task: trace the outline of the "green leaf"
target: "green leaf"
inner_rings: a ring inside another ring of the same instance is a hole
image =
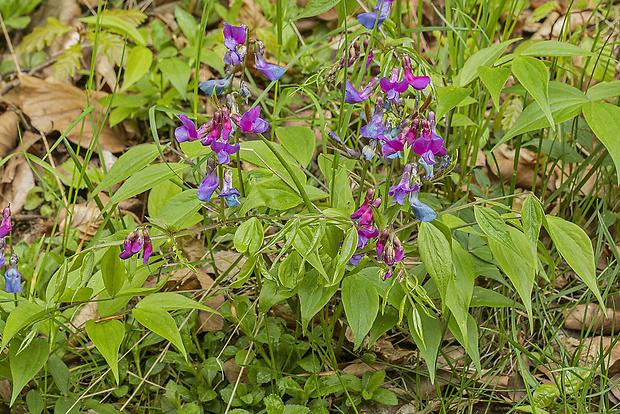
[[[48,369],[61,393],[64,395],[68,395],[69,391],[70,371],[66,364],[55,354],[51,354],[47,362]]]
[[[131,24],[125,20],[116,16],[110,15],[103,15],[99,17],[101,26],[121,35],[125,35],[139,45],[144,47],[145,43],[144,38],[138,30]],[[96,25],[98,17],[96,16],[88,16],[77,20],[92,25]]]
[[[303,200],[296,192],[279,178],[275,176],[271,178],[260,182],[252,187],[239,213],[244,214],[254,208],[264,206],[280,211],[290,209],[300,204]]]
[[[318,271],[325,281],[329,281],[330,279],[326,272],[318,252],[319,246],[319,242],[324,232],[324,228],[323,227],[311,229],[310,227],[300,227],[296,233],[295,237],[292,242],[294,247],[300,255]]]
[[[135,46],[130,50],[124,75],[123,84],[120,90],[125,91],[139,80],[144,75],[149,71],[153,57],[152,52],[146,46]]]
[[[601,306],[606,307],[598,289],[594,253],[590,239],[582,228],[576,224],[572,223],[560,218],[547,215],[544,224],[557,250],[568,264],[584,282],[596,296]]]
[[[398,405],[398,400],[396,394],[392,391],[388,389],[384,388],[379,388],[373,392],[372,400],[380,404],[385,405]]]
[[[369,371],[365,372],[362,379],[362,386],[364,390],[370,393],[374,392],[383,382],[386,376],[385,370],[379,370],[373,373]]]
[[[284,404],[280,396],[276,394],[270,394],[263,399],[267,412],[267,414],[283,414],[284,408]]]
[[[119,256],[120,250],[118,246],[111,246],[105,253],[101,260],[101,269],[103,281],[107,292],[112,298],[121,290],[126,278],[126,273],[125,266]]]
[[[501,244],[507,244],[510,239],[507,227],[504,221],[498,213],[490,208],[478,206],[474,206],[475,217],[478,224],[483,231],[488,237]]]
[[[450,318],[448,325],[450,330],[459,343],[465,347],[467,353],[473,360],[479,375],[481,372],[481,368],[478,339],[478,325],[475,319],[469,314],[467,316],[467,329],[468,335],[467,337],[463,337],[462,333],[454,318]]]
[[[276,136],[284,148],[289,151],[298,162],[304,167],[306,167],[312,159],[316,143],[314,134],[312,130],[306,127],[300,126],[290,126],[288,127],[280,127],[276,129]]]
[[[32,32],[23,38],[16,51],[19,52],[29,53],[37,50],[41,50],[52,43],[55,39],[59,38],[72,29],[72,27],[61,24],[55,17],[48,17],[46,26],[40,27],[35,27]]]
[[[133,317],[146,328],[168,340],[187,358],[187,354],[177,326],[171,315],[167,312],[159,307],[152,306],[146,307],[137,307],[132,310]]]
[[[133,26],[136,27],[143,23],[147,19],[147,15],[142,12],[138,9],[119,9],[104,9],[104,15],[115,16]]]
[[[149,166],[132,175],[119,189],[110,199],[107,205],[112,206],[123,200],[127,199],[150,189],[159,183],[178,175],[189,167],[188,165],[179,163],[162,163]]]
[[[2,337],[2,350],[6,347],[11,339],[22,329],[28,326],[34,322],[42,318],[45,314],[45,308],[34,303],[27,302],[19,305],[10,312],[7,318]]]
[[[501,90],[510,76],[510,70],[507,68],[490,68],[483,66],[477,67],[477,72],[482,82],[490,94],[496,111],[499,111],[499,99]]]
[[[83,57],[80,44],[75,44],[64,50],[61,56],[58,57],[53,65],[53,77],[55,81],[61,81],[74,76],[76,71],[80,66],[80,58]]]
[[[470,95],[472,91],[470,88],[462,88],[454,86],[448,86],[444,87],[436,87],[437,102],[436,115],[437,119],[440,119],[445,113],[459,105],[462,101]]]
[[[475,276],[473,261],[469,253],[464,250],[456,240],[452,240],[452,254],[454,270],[454,277],[450,278],[447,287],[447,293],[444,299],[446,307],[451,310],[452,315],[464,338],[468,338],[468,326],[469,308],[474,286]],[[464,343],[465,348],[468,352],[468,342]]]
[[[296,16],[297,21],[299,19],[311,17],[321,14],[327,11],[338,4],[340,0],[310,0],[302,10],[300,14]],[[352,11],[348,9],[349,13]]]
[[[442,329],[440,320],[434,312],[429,309],[425,309],[417,303],[412,309],[408,317],[409,330],[412,337],[422,356],[426,361],[429,372],[430,381],[435,384],[437,355],[442,339]],[[415,328],[416,322],[421,325],[423,338],[420,336]]]
[[[300,281],[298,288],[298,293],[301,309],[302,327],[305,331],[310,321],[318,311],[322,309],[338,290],[338,285],[327,287],[322,286],[319,282],[318,277],[318,273],[315,271],[311,271]]]
[[[160,292],[147,296],[138,302],[135,308],[142,308],[157,307],[166,311],[186,309],[197,309],[212,313],[219,313],[212,309],[190,298],[179,293],[169,292]]]
[[[549,384],[543,384],[533,392],[532,397],[532,401],[535,407],[540,408],[544,408],[549,406],[555,401],[556,397],[560,396],[560,392],[556,386]]]
[[[591,129],[605,146],[613,160],[616,168],[616,173],[617,183],[620,184],[620,108],[613,104],[597,102],[589,102],[583,105],[583,113]]]
[[[463,88],[478,77],[478,68],[482,66],[488,67],[493,65],[509,45],[520,39],[515,38],[490,47],[484,48],[471,55],[466,61],[459,74],[459,86]]]
[[[526,199],[522,206],[521,215],[523,225],[523,229],[532,250],[533,255],[536,256],[539,235],[543,220],[544,212],[540,203],[532,193]]]
[[[176,228],[183,228],[183,226],[190,226],[201,220],[201,216],[196,214],[201,207],[201,203],[197,196],[197,189],[189,189],[175,195],[166,201],[156,218],[156,219]]]
[[[533,329],[533,323],[531,297],[535,274],[535,261],[527,239],[523,233],[517,229],[507,226],[507,234],[506,238],[500,242],[489,236],[488,243],[490,249],[501,270],[506,274],[517,291],[525,306],[530,322],[530,328]]]
[[[35,389],[31,389],[26,396],[26,401],[28,409],[31,414],[41,414],[45,406],[43,399],[39,391]]]
[[[112,371],[117,384],[119,385],[118,355],[125,332],[125,327],[121,321],[113,319],[114,320],[102,321],[98,322],[94,320],[87,321],[85,327],[88,336],[104,358]]]
[[[299,279],[304,269],[304,262],[300,255],[295,251],[291,251],[281,263],[278,269],[278,278],[281,284],[288,289],[292,289],[296,287],[299,281]]]
[[[485,306],[490,307],[512,307],[523,308],[520,304],[514,300],[507,297],[495,291],[478,286],[474,286],[472,298],[470,303],[470,307],[481,307]]]
[[[566,57],[575,56],[593,56],[594,54],[582,48],[567,42],[562,42],[549,40],[535,43],[526,49],[521,54],[521,56],[562,56]]]
[[[157,217],[161,213],[163,208],[167,201],[182,192],[181,188],[170,180],[166,180],[153,187],[149,193],[147,205],[147,210],[150,217]],[[174,212],[178,216],[178,210]]]
[[[555,124],[549,103],[549,79],[547,69],[544,63],[537,59],[530,57],[520,57],[514,59],[512,63],[512,72],[540,106],[548,121],[553,130],[555,129]]]
[[[179,93],[181,97],[185,97],[192,71],[187,62],[177,57],[172,57],[170,58],[159,62],[159,67],[165,79],[169,81]]]
[[[362,344],[365,337],[371,329],[379,309],[379,296],[374,286],[369,280],[358,273],[347,277],[342,282],[342,299],[346,316],[350,327],[353,332],[354,342],[354,350],[359,348]]]
[[[252,217],[240,225],[237,229],[234,236],[234,245],[238,252],[243,253],[247,251],[251,254],[256,253],[262,246],[263,240],[264,238],[263,227],[259,220],[255,217]]]
[[[358,240],[358,236],[357,229],[351,226],[346,232],[345,238],[343,243],[338,254],[338,266],[344,266],[354,254],[357,248]]]
[[[353,213],[355,206],[351,186],[349,182],[349,173],[345,167],[339,167],[334,180],[334,193],[332,196],[333,207],[347,213],[347,215]]]
[[[391,307],[386,307],[383,313],[379,313],[373,324],[369,333],[369,346],[375,343],[379,338],[383,334],[394,327],[399,321],[399,316],[398,312],[395,308]]]
[[[199,27],[193,15],[189,13],[182,8],[178,4],[174,11],[175,19],[181,30],[191,45],[196,41],[196,34],[198,33]]]
[[[451,243],[446,237],[442,231],[430,223],[421,222],[419,226],[418,245],[420,252],[421,259],[425,266],[427,271],[435,283],[443,300],[445,299],[449,281],[452,279],[452,270],[453,265]]]
[[[586,93],[587,98],[593,101],[601,101],[609,98],[616,97],[620,96],[620,81],[615,81],[611,82],[601,82],[595,85],[588,89]]]
[[[294,183],[286,169],[263,141],[248,141],[241,144],[240,158],[244,161],[259,167],[264,167],[277,172],[285,178],[290,183]],[[290,166],[297,166],[297,161],[293,156],[279,144],[272,143],[272,147],[277,151]],[[305,183],[306,179],[305,173],[299,168],[293,168],[292,172],[300,182]]]
[[[36,374],[45,364],[49,355],[49,346],[46,340],[40,338],[36,338],[18,354],[17,352],[20,347],[20,342],[12,343],[9,349],[9,360],[13,384],[10,406],[14,404],[21,391],[24,387]]]

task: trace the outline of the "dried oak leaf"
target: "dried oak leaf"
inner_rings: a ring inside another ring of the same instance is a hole
[[[589,304],[579,304],[573,308],[565,310],[564,314],[566,317],[564,327],[569,329],[580,330],[583,328],[590,329],[594,332],[600,332],[601,328],[603,334],[608,335],[615,329],[616,332],[620,331],[620,312],[610,308],[606,308],[604,316],[599,305],[591,303]]]
[[[12,213],[17,213],[21,211],[25,203],[28,193],[35,185],[34,176],[31,169],[23,155],[15,155],[7,163],[3,174],[1,183],[2,191],[0,198],[0,205],[6,205],[10,203]]]
[[[0,158],[4,158],[17,144],[18,136],[18,128],[19,118],[13,111],[6,111],[0,115]]]
[[[21,109],[23,113],[29,117],[33,126],[43,133],[47,133],[53,130],[64,132],[86,107],[87,97],[85,91],[65,83],[45,81],[31,76],[21,75],[20,80],[20,85],[5,97]],[[82,128],[81,124],[76,125],[66,136],[73,143],[88,149],[94,134],[93,119],[97,129],[103,115],[103,108],[97,101],[106,95],[102,93],[92,93],[89,101],[96,109],[86,117]],[[122,151],[126,148],[124,129],[118,125],[111,129],[106,121],[102,128],[98,138],[102,148],[115,153]],[[98,151],[97,145],[93,150]],[[82,137],[80,140],[80,132],[82,132]]]

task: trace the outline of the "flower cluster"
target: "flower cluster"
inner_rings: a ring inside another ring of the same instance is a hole
[[[392,276],[395,268],[395,264],[404,258],[404,247],[396,235],[391,231],[386,228],[382,233],[376,244],[377,259],[384,262],[387,266],[387,270],[383,277],[384,281]]]
[[[11,254],[7,269],[4,274],[5,282],[5,291],[9,293],[17,293],[21,291],[21,275],[19,272],[17,267],[18,263],[18,256],[15,254]],[[3,209],[2,219],[0,226],[0,269],[5,265],[6,259],[4,254],[5,246],[5,236],[9,235],[12,230],[11,215],[10,206]]]
[[[358,251],[366,247],[370,240],[379,236],[379,229],[374,226],[374,215],[373,208],[377,208],[382,204],[382,199],[379,197],[374,199],[374,189],[369,189],[366,194],[364,201],[357,211],[349,216],[353,219],[357,219],[358,231],[358,238],[357,249]],[[357,266],[364,255],[364,253],[355,253],[347,263],[351,265]]]
[[[137,228],[128,235],[125,240],[123,246],[123,250],[120,254],[119,257],[124,260],[129,258],[143,250],[143,265],[147,264],[152,253],[153,249],[150,237],[146,228]]]

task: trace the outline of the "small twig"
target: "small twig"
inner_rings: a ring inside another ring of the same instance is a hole
[[[15,64],[18,75],[22,75],[21,69],[14,50],[12,44],[10,37],[9,37],[7,28],[6,28],[2,13],[0,13],[0,24],[2,28],[6,41]]]

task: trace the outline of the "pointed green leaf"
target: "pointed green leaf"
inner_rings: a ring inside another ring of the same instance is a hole
[[[564,42],[548,40],[535,43],[526,49],[521,54],[521,56],[563,56],[567,57],[572,56],[593,56],[594,54],[580,47],[567,42]]]
[[[342,299],[346,316],[350,327],[353,332],[354,342],[354,349],[358,349],[362,344],[365,337],[371,329],[379,309],[379,295],[373,285],[369,280],[358,273],[345,278],[342,282]]]
[[[522,206],[521,215],[524,232],[532,249],[534,256],[536,256],[539,235],[544,215],[543,209],[540,203],[532,193],[526,199]]]
[[[146,328],[168,340],[187,358],[187,354],[183,344],[179,330],[172,316],[166,311],[158,307],[152,306],[136,308],[132,310],[133,317]]]
[[[27,302],[19,305],[10,312],[7,318],[3,333],[2,342],[2,350],[7,346],[9,342],[21,329],[26,327],[38,320],[43,318],[46,311],[42,306],[32,303]]]
[[[315,271],[311,271],[303,277],[298,287],[298,293],[301,309],[302,327],[305,331],[310,321],[318,311],[322,309],[338,290],[338,285],[327,287],[322,286],[319,282],[318,273]]]
[[[583,113],[591,129],[605,146],[609,153],[616,167],[616,173],[617,183],[620,184],[620,108],[613,104],[597,102],[589,102],[583,105]]]
[[[238,252],[243,253],[247,251],[251,254],[255,253],[262,247],[263,239],[264,239],[263,226],[257,218],[253,217],[241,224],[235,232],[234,239],[234,245]]]
[[[213,313],[219,313],[212,309],[190,298],[179,293],[171,292],[159,292],[147,296],[138,302],[135,308],[158,307],[166,311],[185,309],[197,309]]]
[[[499,99],[500,93],[510,75],[510,70],[507,68],[490,68],[483,66],[477,67],[477,72],[482,82],[490,94],[495,108],[499,112]]]
[[[9,349],[9,360],[13,385],[11,400],[10,405],[12,406],[24,387],[36,374],[45,364],[49,355],[49,346],[46,340],[40,338],[36,338],[18,354],[17,352],[20,347],[20,343],[16,342],[12,343]]]
[[[291,126],[287,127],[281,127],[276,129],[276,136],[284,148],[290,152],[293,156],[303,167],[307,167],[312,158],[316,144],[315,136],[312,130],[303,126]]]
[[[101,26],[121,35],[125,35],[139,45],[144,47],[145,43],[144,38],[138,30],[132,24],[121,18],[111,15],[105,15],[101,16],[90,16],[77,19],[80,21],[94,26],[97,22],[99,20]]]
[[[441,295],[442,299],[445,299],[449,281],[452,277],[453,263],[452,256],[451,243],[446,237],[443,232],[431,223],[421,222],[419,226],[418,245],[420,252],[421,259],[425,266],[427,271],[435,283]]]
[[[448,324],[450,330],[459,343],[464,346],[468,355],[471,357],[476,367],[478,374],[481,374],[481,368],[478,335],[478,324],[472,316],[468,313],[467,318],[468,336],[464,337],[461,331],[457,325],[455,319],[451,318]]]
[[[441,323],[437,315],[432,310],[423,308],[417,303],[408,316],[409,331],[415,343],[426,362],[429,371],[430,381],[434,384],[436,375],[436,366],[438,350],[442,340],[441,334],[442,330]],[[422,330],[422,336],[420,336],[414,326],[418,320]]]
[[[471,94],[472,90],[469,88],[462,88],[454,86],[448,86],[444,87],[436,87],[437,101],[436,116],[439,120],[444,114],[458,105]]]
[[[469,253],[464,250],[456,240],[452,240],[452,252],[454,271],[454,277],[450,278],[448,285],[444,303],[452,313],[452,317],[459,328],[464,338],[468,338],[468,320],[470,303],[473,293],[475,275],[473,261]],[[466,351],[468,351],[468,342],[464,344]]]
[[[125,69],[123,84],[120,91],[125,91],[134,84],[144,75],[148,72],[151,65],[153,56],[151,50],[144,46],[135,46],[129,53],[126,70]]]
[[[118,354],[125,332],[125,328],[122,322],[118,320],[111,320],[98,322],[94,320],[88,320],[85,326],[86,332],[93,343],[107,362],[114,375],[117,385],[119,384]]]
[[[547,68],[543,62],[537,59],[530,57],[516,57],[512,63],[512,70],[514,74],[520,82],[538,103],[549,122],[552,129],[555,129],[555,125],[549,104],[549,92],[548,90],[549,80]]]
[[[619,81],[607,82],[601,82],[589,88],[586,93],[587,98],[593,101],[601,101],[609,98],[616,97],[620,96],[620,79]]]
[[[167,79],[179,93],[181,97],[185,97],[192,70],[187,62],[177,57],[172,57],[167,59],[166,59],[159,62],[159,68],[165,79]]]
[[[467,85],[478,77],[477,69],[482,66],[488,67],[493,65],[509,45],[520,39],[515,38],[490,47],[482,48],[467,59],[459,74],[459,86],[463,87]]]
[[[101,259],[101,269],[103,281],[107,292],[112,298],[118,293],[125,282],[126,278],[126,273],[125,266],[119,256],[120,252],[120,248],[117,246],[111,246]]]

